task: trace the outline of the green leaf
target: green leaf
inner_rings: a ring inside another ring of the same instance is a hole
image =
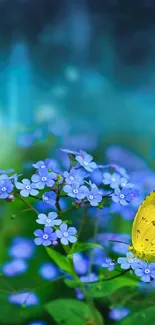
[[[76,288],[85,287],[86,285],[86,284],[80,281],[74,281],[66,279],[64,279],[65,284],[69,287],[72,288]]]
[[[45,247],[46,250],[51,259],[57,264],[60,269],[67,272],[71,274],[72,272],[71,266],[68,258],[64,256],[55,250],[51,248],[47,247]]]
[[[138,312],[132,313],[133,314],[123,319],[120,323],[120,325],[127,325],[136,324],[136,322],[141,324],[142,325],[154,324],[155,314],[155,307],[150,307],[148,308]]]
[[[89,291],[89,293],[92,297],[97,298],[108,296],[110,295],[119,289],[123,287],[132,286],[132,287],[136,287],[138,282],[130,277],[125,276],[121,276],[117,278],[111,280],[98,282],[91,285],[91,287]]]
[[[102,249],[104,248],[100,245],[96,243],[79,243],[74,246],[73,247],[71,251],[72,254],[75,253],[84,251],[89,249],[98,248]]]
[[[70,325],[74,323],[74,325],[85,325],[90,323],[94,324],[103,325],[104,323],[101,315],[95,308],[95,318],[97,318],[98,322],[95,322],[93,313],[92,312],[92,307],[89,307],[86,303],[73,299],[60,299],[53,301],[45,305],[45,308],[53,318],[58,324]]]

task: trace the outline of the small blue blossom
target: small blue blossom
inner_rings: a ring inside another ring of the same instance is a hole
[[[92,256],[93,254],[92,259],[92,264],[96,265],[101,266],[101,264],[105,262],[105,251],[104,251],[99,248],[95,247],[92,251]]]
[[[2,273],[6,276],[8,277],[17,276],[24,273],[28,268],[28,263],[21,259],[14,259],[14,260],[7,262],[4,264],[3,263],[2,269]]]
[[[54,185],[54,184],[57,178],[57,177],[56,173],[52,172],[48,172],[48,170],[46,169],[39,169],[37,174],[32,175],[31,180],[36,184],[36,188],[40,189],[44,189],[46,187],[44,186],[51,187]]]
[[[21,184],[21,182],[16,182],[15,184],[16,188],[21,190],[20,192],[21,196],[26,197],[30,196],[28,195],[36,196],[39,192],[40,191],[36,190],[36,184],[32,183],[31,183],[29,179],[23,179]]]
[[[120,174],[119,174],[115,172],[112,174],[111,174],[107,172],[103,173],[103,179],[102,181],[104,185],[109,185],[112,189],[116,189],[120,186],[121,178]]]
[[[8,251],[9,256],[14,257],[12,258],[23,259],[27,259],[33,257],[35,251],[35,247],[34,243],[31,239],[23,237],[16,237],[12,239],[11,246]]]
[[[48,204],[45,202],[41,200],[37,200],[34,204],[34,206],[38,212],[39,211],[41,214],[42,212],[45,213],[48,211],[49,211],[49,204]]]
[[[87,187],[83,185],[81,187],[78,183],[74,183],[71,185],[66,185],[63,187],[64,193],[65,191],[68,195],[69,196],[73,198],[77,198],[79,200],[83,199],[88,195],[89,191]]]
[[[117,263],[120,264],[121,268],[126,270],[130,268],[134,269],[138,267],[137,266],[140,262],[140,260],[135,257],[134,256],[131,252],[127,252],[126,255],[128,257],[120,257],[117,259]]]
[[[134,271],[136,275],[140,277],[143,282],[150,282],[153,277],[155,280],[155,263],[152,263],[148,264],[147,262],[143,261],[141,261],[137,266],[135,270]]]
[[[56,203],[56,193],[53,191],[48,192],[44,193],[42,197],[43,201],[52,206],[54,206]]]
[[[49,227],[45,227],[44,230],[38,229],[34,232],[34,234],[37,238],[34,239],[35,244],[38,245],[48,246],[52,244],[52,242],[56,241],[57,237],[56,233],[52,231],[54,230],[53,229]]]
[[[58,215],[56,212],[51,212],[47,214],[49,215],[48,216],[44,214],[40,214],[38,215],[38,219],[35,221],[39,224],[45,225],[45,227],[49,227],[58,226],[62,223],[62,220],[60,219],[56,219]]]
[[[126,207],[126,205],[123,209],[121,206],[121,209],[120,214],[122,218],[129,221],[133,221],[133,220],[135,216],[135,210],[130,206]],[[118,204],[117,206],[119,206]]]
[[[67,224],[64,223],[60,225],[60,229],[58,230],[56,230],[56,234],[58,238],[60,238],[61,243],[64,245],[68,245],[70,243],[68,242],[74,243],[78,240],[77,239],[75,236],[77,232],[76,228],[72,227],[70,227],[68,228]]]
[[[98,280],[98,276],[94,273],[89,273],[91,274],[85,275],[80,277],[81,282],[87,283],[88,282],[96,282]]]
[[[116,263],[111,260],[113,259],[109,258],[107,258],[106,257],[105,262],[102,263],[102,267],[105,268],[106,268],[110,271],[113,271],[115,267]]]
[[[14,174],[8,178],[15,183],[18,182],[18,177],[22,176],[22,174]]]
[[[81,290],[80,288],[76,288],[75,290],[77,299],[82,300],[84,299],[84,295]]]
[[[80,175],[78,170],[72,168],[70,172],[65,171],[64,173],[65,183],[69,185],[70,185],[74,183],[83,184],[83,179],[81,175]]]
[[[129,188],[125,187],[121,189],[117,188],[115,190],[113,194],[112,195],[112,200],[117,203],[119,203],[124,206],[131,202],[133,199],[133,195],[132,197],[131,190]]]
[[[40,268],[39,270],[39,274],[42,275],[40,276],[46,280],[50,280],[54,279],[58,277],[60,272],[59,271],[57,267],[52,263],[48,262],[44,263],[43,263]]]
[[[129,178],[129,174],[128,176],[126,169],[117,165],[114,164],[113,167],[117,173],[118,172],[121,176],[122,177],[128,179]]]
[[[96,163],[92,161],[93,159],[93,157],[85,152],[81,150],[79,156],[78,154],[75,158],[79,163],[81,166],[85,168],[88,172],[92,172],[93,170],[97,168],[97,167]]]
[[[36,305],[39,303],[39,299],[37,295],[35,293],[31,292],[25,292],[21,293],[13,293],[8,296],[8,301],[13,304],[19,305],[23,305],[23,304],[27,306],[28,307]]]
[[[5,175],[0,175],[0,199],[6,199],[12,191],[13,189],[13,185],[11,181],[8,177],[8,176],[4,174]]]
[[[114,319],[112,320],[118,321],[122,319],[127,316],[128,316],[129,312],[130,313],[129,309],[128,309],[124,307],[115,307],[111,309],[109,313],[109,318]]]
[[[40,169],[45,169],[50,170],[48,169],[53,169],[53,161],[49,159],[44,160],[46,161],[39,161],[31,166],[35,167],[33,168]]]
[[[74,253],[73,256],[73,261],[75,270],[78,275],[83,275],[87,273],[88,271],[88,265],[89,267],[88,259],[87,257],[80,253]]]
[[[88,194],[87,193],[87,198],[90,203],[91,206],[97,206],[102,200],[102,196],[100,192],[99,191],[98,187],[94,184],[92,184],[91,188]]]
[[[6,170],[0,170],[0,174],[8,174],[14,172],[14,169],[10,169]]]

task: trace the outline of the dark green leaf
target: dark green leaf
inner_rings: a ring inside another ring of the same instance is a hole
[[[45,308],[53,318],[58,324],[71,325],[71,324],[78,325],[84,325],[89,324],[89,323],[94,321],[94,324],[103,325],[103,320],[99,312],[95,309],[95,316],[92,312],[92,307],[89,307],[86,303],[73,299],[60,299],[53,301],[45,305]],[[94,316],[98,321],[99,322],[95,322]]]
[[[69,259],[58,252],[55,249],[47,247],[45,248],[48,254],[53,261],[57,264],[60,269],[69,273],[72,273]]]
[[[150,307],[148,308],[143,310],[139,312],[131,313],[133,314],[123,319],[120,323],[120,325],[129,325],[133,324],[140,323],[140,325],[143,325],[154,324],[155,316],[155,307]]]
[[[71,251],[73,253],[81,252],[89,249],[98,248],[102,249],[104,248],[100,245],[96,243],[79,243],[75,245]]]
[[[130,277],[125,276],[121,276],[119,277],[111,280],[99,282],[92,284],[89,292],[92,297],[98,298],[111,295],[114,292],[123,287],[132,286],[132,287],[136,287],[138,282]]]

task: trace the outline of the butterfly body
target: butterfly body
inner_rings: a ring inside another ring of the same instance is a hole
[[[133,254],[133,255],[142,260],[153,262],[155,261],[155,190],[148,195],[139,208],[134,220],[132,230],[132,245],[128,248]]]

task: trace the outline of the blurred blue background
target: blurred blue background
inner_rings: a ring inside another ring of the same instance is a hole
[[[153,148],[154,140],[155,96],[154,92],[155,70],[154,66],[155,50],[154,42],[155,18],[155,3],[151,0],[132,1],[112,0],[97,1],[87,0],[60,0],[56,1],[46,0],[0,0],[0,72],[0,121],[3,134],[1,138],[3,150],[3,156],[15,146],[28,146],[37,139],[41,139],[48,133],[65,138],[64,144],[71,145],[68,136],[78,136],[84,148],[89,145],[85,139],[86,135],[90,137],[91,146],[96,147],[99,138],[106,137],[105,142],[125,143],[146,154],[148,159],[153,159],[155,154]],[[77,139],[73,138],[71,142],[72,147],[77,147]],[[4,142],[8,144],[6,149]]]

